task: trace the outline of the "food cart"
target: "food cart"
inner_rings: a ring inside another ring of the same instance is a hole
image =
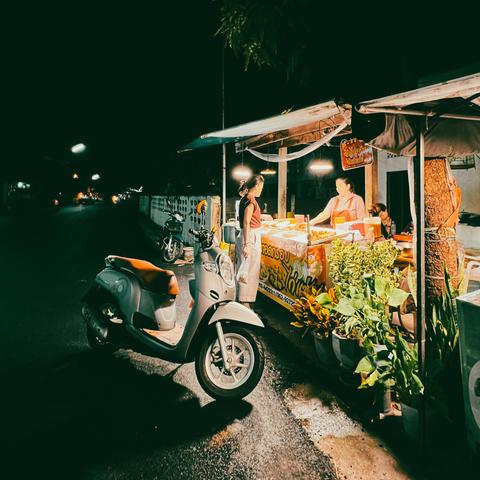
[[[307,224],[299,224],[294,220],[281,220],[277,221],[264,222],[261,229],[262,241],[262,254],[259,284],[259,291],[286,308],[290,308],[308,287],[320,287],[328,282],[327,258],[329,246],[333,239],[353,235],[348,232],[337,232],[331,228],[312,227],[307,231]]]

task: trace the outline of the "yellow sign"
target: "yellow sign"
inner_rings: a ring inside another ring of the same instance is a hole
[[[259,289],[264,294],[286,307],[290,309],[296,299],[302,296],[305,289],[311,286],[317,287],[326,282],[326,260],[325,245],[310,246],[304,245],[277,237],[269,236],[262,236],[262,254]]]

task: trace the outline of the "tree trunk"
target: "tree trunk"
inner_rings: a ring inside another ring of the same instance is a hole
[[[426,235],[425,258],[426,289],[427,299],[439,296],[445,292],[444,273],[445,264],[455,287],[456,286],[458,273],[457,264],[457,246],[455,226],[457,221],[460,204],[460,192],[452,176],[446,159],[433,159],[425,161],[425,225]]]

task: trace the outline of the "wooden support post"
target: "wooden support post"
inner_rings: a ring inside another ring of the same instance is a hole
[[[365,166],[365,204],[367,211],[373,203],[377,203],[378,189],[378,169],[377,156],[377,152],[374,148],[373,153],[373,162],[369,165]]]
[[[278,218],[286,218],[287,202],[287,161],[281,161],[278,165],[278,206],[277,210],[278,214]],[[279,157],[286,156],[287,152],[287,148],[282,146],[279,150]]]

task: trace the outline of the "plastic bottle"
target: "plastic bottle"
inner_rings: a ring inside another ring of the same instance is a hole
[[[392,219],[391,223],[390,232],[390,236],[392,237],[394,237],[392,236],[396,234],[396,225],[394,221]]]

